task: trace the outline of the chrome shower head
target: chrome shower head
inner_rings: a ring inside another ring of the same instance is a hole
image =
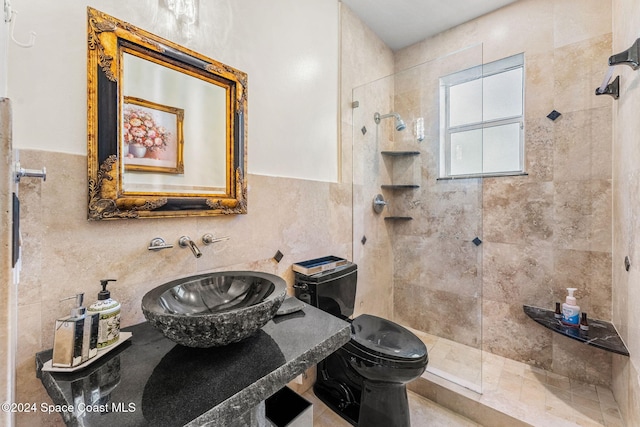
[[[382,115],[376,112],[374,115],[374,120],[376,124],[379,124],[381,120],[386,118],[393,117],[395,118],[395,127],[396,131],[401,131],[405,129],[406,125],[398,113],[392,112],[388,114]]]

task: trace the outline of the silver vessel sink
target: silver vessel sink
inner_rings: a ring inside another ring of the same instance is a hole
[[[267,273],[247,271],[233,271],[211,273],[187,277],[169,282],[152,289],[142,298],[142,308],[145,318],[168,338],[181,345],[192,347],[209,347],[222,346],[239,341],[250,336],[264,326],[275,314],[286,296],[286,282],[278,276]]]

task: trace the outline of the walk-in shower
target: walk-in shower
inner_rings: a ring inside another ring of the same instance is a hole
[[[482,62],[482,46],[475,46],[371,82],[353,89],[353,196],[354,261],[360,266],[359,279],[364,285],[359,307],[362,311],[387,317],[415,332],[427,345],[429,353],[427,371],[476,391],[481,391],[482,367],[482,300],[483,246],[473,242],[483,240],[482,178],[442,179],[439,173],[442,148],[440,137],[441,78],[461,70],[480,66]],[[389,203],[381,214],[375,214],[371,208],[371,195],[381,193]],[[380,125],[382,120],[394,117],[395,127]],[[377,132],[368,132],[374,125]]]

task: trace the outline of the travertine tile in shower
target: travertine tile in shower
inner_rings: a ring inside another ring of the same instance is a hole
[[[611,7],[603,6],[602,0],[565,0],[561,2],[553,2],[553,24],[554,46],[559,47],[578,42],[589,38],[596,34],[605,34],[611,32],[611,24],[612,14]]]
[[[483,298],[506,303],[519,304],[534,304],[552,307],[553,300],[553,286],[554,260],[552,247],[547,242],[540,242],[534,245],[503,243],[485,242],[483,256]]]
[[[610,273],[612,267],[611,253],[605,252],[555,249],[555,265],[554,280],[556,284],[555,294],[557,301],[562,301],[566,295],[566,287],[573,287],[578,289],[576,294],[582,311],[587,313],[589,318],[600,319],[610,321],[611,300]]]
[[[610,32],[603,34],[597,35],[581,41],[563,46],[554,50],[553,75],[555,87],[554,106],[560,112],[570,112],[610,105],[610,100],[604,99],[610,97],[594,96],[594,89],[601,84],[607,62],[612,50],[612,37]]]
[[[510,177],[508,178],[488,178],[484,180],[483,193],[483,239],[492,242],[522,244],[549,240],[553,234],[553,185],[549,182],[533,182],[525,177]]]
[[[582,426],[605,427],[624,427],[619,410],[612,393],[608,388],[582,381],[572,380],[568,377],[496,355],[484,352],[482,371],[482,394],[473,397],[457,385],[451,385],[446,392],[439,388],[432,390],[432,386],[422,385],[416,389],[429,393],[443,406],[457,408],[466,414],[473,414],[475,421],[488,425],[502,425],[506,426],[519,425],[518,420],[535,427],[571,427]],[[437,383],[441,385],[448,382],[439,379]],[[429,378],[429,371],[422,378]],[[421,338],[429,335],[420,333]],[[452,347],[446,339],[444,343]],[[473,406],[479,403],[482,407]],[[501,415],[490,411],[498,411]]]
[[[552,345],[551,336],[552,332],[535,324],[523,312],[521,304],[512,304],[486,300],[483,304],[483,317],[482,324],[483,346],[484,350],[515,360],[535,360],[537,367],[550,368],[552,363]],[[528,337],[526,340],[520,339],[524,336]],[[504,333],[509,330],[509,334]]]
[[[554,225],[554,242],[557,247],[568,249],[589,250],[611,252],[611,180],[571,180],[571,181],[555,181],[554,209],[556,221]]]
[[[554,153],[553,140],[554,134],[553,129],[554,123],[545,116],[551,112],[553,106],[546,102],[541,108],[541,113],[530,118],[527,118],[525,124],[525,134],[526,148],[525,169],[531,180],[543,182],[552,181],[554,177],[553,160]]]

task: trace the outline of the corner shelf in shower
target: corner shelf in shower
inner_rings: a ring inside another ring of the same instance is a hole
[[[421,153],[418,151],[381,151],[381,154],[394,157],[413,156],[418,155]]]
[[[624,343],[612,324],[605,321],[593,319],[588,319],[589,327],[589,331],[582,331],[578,328],[566,326],[559,320],[555,318],[554,311],[526,305],[523,305],[523,310],[532,320],[553,331],[595,347],[622,355],[629,356],[629,352]]]
[[[413,220],[413,218],[408,216],[389,216],[384,218],[385,221],[406,221]]]
[[[420,187],[419,185],[415,184],[384,184],[380,186],[383,189],[392,189],[390,190],[399,189],[415,189]]]

